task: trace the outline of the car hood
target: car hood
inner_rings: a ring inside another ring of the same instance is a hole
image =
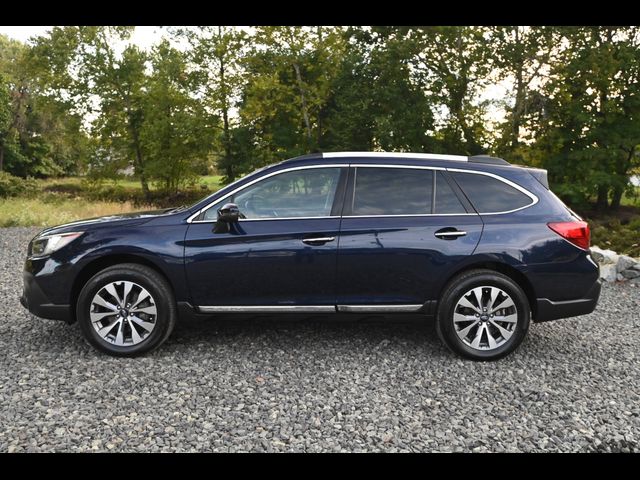
[[[159,216],[166,215],[177,209],[171,208],[166,209],[154,210],[126,213],[92,218],[68,223],[48,228],[39,233],[38,236],[43,235],[47,235],[63,233],[80,230],[84,230],[97,228],[111,224],[138,224],[145,223],[150,220]]]

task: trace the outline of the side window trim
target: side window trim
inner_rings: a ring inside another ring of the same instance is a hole
[[[228,193],[222,197],[216,199],[187,219],[187,223],[215,223],[216,219],[204,219],[204,216],[207,211],[217,204],[236,195],[245,189],[265,179],[281,174],[293,171],[323,168],[340,168],[340,173],[339,182],[334,197],[330,216],[296,217],[282,217],[268,218],[246,219],[239,219],[240,222],[283,220],[298,220],[311,219],[334,218],[339,218],[341,215],[333,215],[335,203],[340,195],[340,190],[341,184],[349,165],[344,164],[320,164],[295,167],[275,171],[255,179],[250,182],[239,187]]]
[[[531,199],[531,203],[518,208],[505,211],[493,212],[478,212],[479,215],[497,215],[511,213],[531,207],[539,202],[539,198],[533,193],[521,186],[499,175],[488,172],[453,168],[446,168],[447,172],[455,172],[480,175],[491,177],[506,184],[519,191]],[[451,177],[452,181],[455,182],[462,192],[462,189],[452,176]]]

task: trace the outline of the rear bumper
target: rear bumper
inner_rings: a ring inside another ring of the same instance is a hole
[[[23,292],[19,302],[31,313],[39,317],[48,319],[63,320],[70,323],[73,319],[69,305],[58,305],[52,303],[39,286],[34,276],[29,272],[24,271],[23,274]]]
[[[534,317],[534,322],[542,322],[559,319],[583,315],[591,313],[595,310],[601,291],[602,280],[598,279],[594,284],[585,297],[580,299],[565,301],[554,301],[544,298],[538,298],[536,302],[536,313]]]

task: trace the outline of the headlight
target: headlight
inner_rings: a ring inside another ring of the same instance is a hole
[[[58,250],[80,236],[84,232],[72,232],[56,235],[48,235],[35,238],[29,248],[29,256],[36,257],[44,257]]]

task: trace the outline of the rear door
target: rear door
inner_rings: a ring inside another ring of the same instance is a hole
[[[339,311],[416,311],[422,308],[426,301],[434,299],[444,276],[474,251],[482,233],[483,224],[481,219],[448,176],[444,169],[427,167],[365,164],[353,164],[351,168],[345,197],[338,252],[337,279],[337,303]]]

